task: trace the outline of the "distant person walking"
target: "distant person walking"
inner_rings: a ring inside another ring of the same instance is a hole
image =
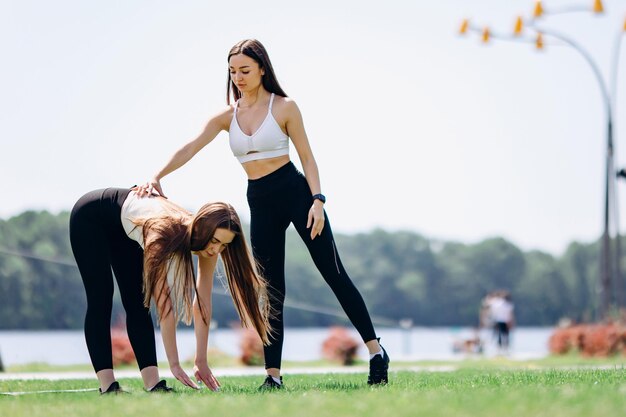
[[[510,333],[515,324],[514,315],[514,306],[509,292],[504,290],[495,292],[493,297],[489,301],[489,312],[493,325],[499,351],[499,353],[508,353],[510,346]]]
[[[218,202],[204,205],[195,215],[162,197],[154,196],[140,198],[132,189],[108,188],[87,193],[75,204],[70,217],[70,238],[72,249],[86,290],[87,308],[85,323],[85,337],[92,364],[100,384],[101,394],[124,392],[115,379],[112,361],[112,346],[110,329],[113,291],[113,269],[125,311],[128,334],[147,392],[171,392],[164,380],[159,380],[153,325],[149,310],[151,299],[156,304],[163,341],[171,372],[181,383],[193,388],[198,388],[181,367],[176,342],[176,326],[179,319],[189,323],[193,317],[198,349],[194,370],[195,378],[214,390],[220,386],[206,363],[208,328],[211,317],[211,296],[214,270],[219,254],[223,258],[229,286],[235,306],[244,324],[255,328],[266,344],[269,328],[267,308],[259,307],[259,300],[267,299],[265,282],[257,274],[248,252],[239,217],[231,205]],[[196,282],[191,253],[198,255],[199,274]]]
[[[283,307],[285,296],[285,231],[292,223],[307,247],[316,266],[332,290],[368,348],[370,355],[369,384],[387,383],[389,357],[379,343],[369,313],[362,297],[343,267],[324,208],[326,197],[322,194],[318,169],[304,126],[302,115],[294,100],[290,99],[279,85],[267,52],[258,40],[248,39],[235,44],[228,55],[227,107],[209,120],[203,132],[176,152],[165,166],[139,190],[151,193],[155,190],[162,196],[161,179],[186,163],[222,131],[228,131],[231,151],[241,164],[248,177],[247,197],[251,214],[251,241],[255,259],[261,266],[264,277],[268,280],[271,304],[276,313],[270,321],[274,333],[264,351],[267,376],[261,388],[282,388],[280,372],[284,334]],[[300,173],[289,158],[289,141],[293,143],[302,164],[304,174]],[[231,96],[236,102],[231,104]]]

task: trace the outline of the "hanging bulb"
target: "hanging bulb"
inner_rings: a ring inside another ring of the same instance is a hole
[[[543,36],[540,32],[539,34],[538,32],[535,44],[537,49],[539,50],[543,50],[544,46]]]
[[[544,13],[544,11],[541,0],[536,0],[534,9],[533,14],[534,17],[541,17]]]
[[[466,19],[463,19],[459,31],[460,34],[466,34],[469,26],[469,21],[466,17]]]
[[[604,11],[603,5],[601,0],[595,0],[594,3],[593,7],[593,11],[598,14],[601,13],[605,12]]]
[[[490,32],[488,27],[484,27],[483,31],[482,32],[482,40],[484,43],[488,43],[490,38]]]
[[[522,32],[523,28],[523,21],[521,16],[518,16],[515,23],[514,31],[514,35],[516,36],[520,36]]]

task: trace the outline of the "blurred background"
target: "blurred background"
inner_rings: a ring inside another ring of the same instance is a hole
[[[82,284],[72,259],[67,233],[68,210],[85,191],[112,186],[129,186],[148,180],[176,149],[200,133],[209,117],[225,106],[228,50],[241,39],[257,38],[266,46],[282,87],[299,105],[319,167],[326,205],[344,264],[362,293],[388,348],[409,359],[456,357],[460,341],[473,340],[477,331],[485,354],[501,353],[490,330],[479,319],[486,296],[496,290],[508,290],[513,300],[516,324],[508,354],[521,358],[548,355],[548,339],[558,323],[590,323],[619,318],[624,299],[620,213],[626,210],[624,184],[616,174],[626,163],[624,140],[626,84],[621,40],[626,29],[626,4],[619,0],[533,0],[321,1],[301,4],[284,0],[257,2],[147,1],[92,3],[70,0],[52,2],[0,0],[0,50],[2,57],[0,84],[0,176],[3,180],[0,210],[0,351],[5,365],[39,361],[54,363],[89,362],[81,331],[85,306]],[[310,360],[318,358],[329,326],[350,326],[293,230],[289,230],[285,359]],[[189,164],[161,181],[169,198],[195,211],[206,201],[223,200],[234,204],[245,222],[250,218],[245,196],[246,180],[222,133]],[[232,355],[238,351],[235,313],[220,281],[216,281],[212,345]],[[193,343],[191,330],[181,329],[181,343]],[[114,322],[123,318],[123,309],[116,303]],[[64,351],[63,356],[49,357],[50,351]]]

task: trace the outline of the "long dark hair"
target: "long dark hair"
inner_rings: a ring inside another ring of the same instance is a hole
[[[226,203],[218,202],[205,205],[198,212],[193,222],[191,240],[191,251],[203,250],[215,233],[215,229],[220,228],[230,230],[236,236],[220,255],[224,264],[229,289],[236,309],[244,327],[254,327],[265,344],[269,344],[269,336],[271,329],[269,322],[270,308],[266,281],[260,275],[248,248],[239,216],[233,207]]]
[[[244,54],[254,60],[264,72],[262,79],[262,85],[267,91],[283,97],[287,97],[287,95],[280,86],[277,79],[267,52],[264,46],[257,39],[247,39],[239,42],[230,49],[227,61],[234,55]],[[236,102],[241,96],[241,94],[236,86],[232,81],[229,69],[227,81],[227,104],[230,104],[231,93]]]
[[[235,234],[234,239],[221,254],[233,302],[244,327],[254,327],[264,343],[268,344],[271,331],[269,320],[270,311],[266,281],[258,274],[256,266],[247,247],[240,220],[234,208],[227,203],[219,202],[206,204],[193,216],[185,210],[163,199],[163,205],[166,209],[166,214],[145,219],[135,220],[137,224],[143,226],[143,235],[145,244],[144,255],[144,305],[148,308],[154,295],[157,306],[162,305],[157,314],[162,318],[173,312],[176,320],[181,319],[189,325],[193,317],[193,298],[197,293],[192,252],[203,250],[214,236],[216,229],[221,228],[229,230]],[[198,298],[198,305],[202,318],[206,324],[205,310]],[[174,269],[173,281],[168,282],[168,273],[171,265]],[[169,298],[171,303],[161,303],[163,297]]]

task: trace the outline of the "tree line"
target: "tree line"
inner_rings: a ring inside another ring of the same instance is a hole
[[[365,233],[350,235],[336,234],[335,241],[344,266],[361,292],[371,313],[381,325],[393,325],[403,319],[411,319],[416,326],[472,326],[478,324],[478,314],[482,298],[493,289],[507,289],[512,293],[518,325],[552,325],[564,317],[579,321],[591,321],[597,304],[596,290],[599,267],[599,243],[572,243],[560,257],[538,251],[523,252],[508,240],[496,237],[470,244],[429,239],[415,232],[375,230]],[[28,211],[7,220],[0,220],[0,329],[82,329],[86,304],[81,278],[73,261],[68,234],[69,213],[52,214],[46,211]],[[347,319],[331,314],[342,309],[311,261],[305,246],[294,230],[288,229],[287,241],[286,273],[288,306],[285,315],[286,326],[323,326],[347,323]],[[221,325],[236,321],[236,314],[229,297],[222,295],[225,283],[217,276],[212,315]],[[114,318],[123,314],[120,300],[116,294]]]

